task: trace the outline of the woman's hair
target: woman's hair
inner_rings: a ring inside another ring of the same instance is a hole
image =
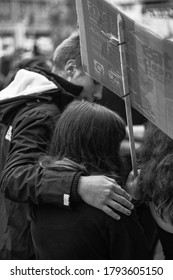
[[[141,170],[138,180],[139,190],[142,195],[142,201],[152,201],[156,206],[158,210],[157,211],[158,216],[163,220],[168,218],[173,224],[173,140],[153,124],[148,122],[144,138],[143,145],[141,146],[141,150],[139,154],[139,166]]]
[[[121,169],[121,160],[119,154],[120,143],[125,138],[125,124],[121,117],[107,108],[97,104],[86,101],[73,101],[64,111],[57,122],[54,133],[49,153],[49,157],[43,158],[42,165],[48,167],[55,167],[59,166],[64,169],[79,170],[89,174],[105,174],[120,175]]]

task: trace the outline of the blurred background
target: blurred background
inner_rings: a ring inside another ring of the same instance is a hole
[[[54,50],[56,46],[74,30],[77,21],[76,14],[75,0],[0,0],[0,78],[1,90],[3,81],[8,75],[10,71],[21,67],[20,62],[24,60],[26,61],[36,57],[42,60],[47,60],[51,59]]]
[[[41,59],[51,59],[55,47],[73,31],[77,24],[77,18],[76,13],[75,0],[0,0],[0,87],[2,90],[4,80],[8,75],[10,71],[21,67],[20,62],[24,59],[29,59],[33,57],[38,57]],[[172,40],[173,36],[173,4],[171,0],[107,0],[111,3],[117,6],[130,17],[139,22],[147,26],[160,35],[168,39]]]

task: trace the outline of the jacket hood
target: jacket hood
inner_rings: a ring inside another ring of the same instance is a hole
[[[0,122],[4,123],[8,123],[8,119],[11,118],[20,107],[27,102],[33,100],[50,100],[58,95],[56,91],[60,91],[61,85],[66,91],[66,98],[70,97],[72,102],[72,95],[68,91],[69,89],[78,96],[82,90],[82,87],[77,87],[79,86],[69,84],[66,80],[52,73],[36,69],[32,70],[20,69],[17,73],[13,81],[4,89],[0,93]],[[75,92],[74,90],[75,87]]]
[[[17,73],[14,80],[4,89],[0,92],[0,101],[3,100],[14,98],[21,96],[26,96],[34,93],[36,94],[37,93],[46,91],[57,88],[57,86],[51,81],[50,81],[44,76],[38,73],[29,71],[24,69],[20,69]]]

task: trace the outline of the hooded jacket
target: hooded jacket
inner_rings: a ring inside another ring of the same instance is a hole
[[[76,189],[80,174],[73,172],[66,172],[58,173],[52,170],[45,170],[39,166],[38,161],[39,157],[46,152],[50,141],[55,122],[64,107],[81,93],[82,87],[77,86],[52,73],[37,69],[31,70],[19,70],[12,83],[0,92],[0,124],[1,128],[0,151],[0,173],[1,181],[0,185],[1,189],[0,196],[0,259],[34,259],[34,254],[30,231],[30,221],[28,217],[28,211],[29,203],[37,204],[51,204],[57,206],[70,207],[71,195],[74,199],[79,199]]]

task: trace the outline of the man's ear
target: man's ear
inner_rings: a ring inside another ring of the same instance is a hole
[[[67,61],[67,62],[64,69],[67,77],[73,77],[75,72],[76,72],[77,69],[76,62],[75,60],[71,60]]]

